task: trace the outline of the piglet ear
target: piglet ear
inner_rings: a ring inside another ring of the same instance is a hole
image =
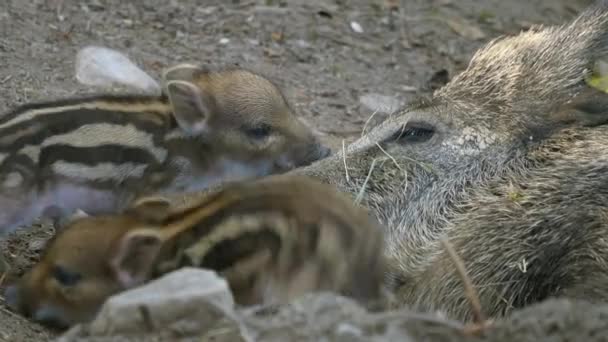
[[[177,80],[175,81],[170,81],[166,84],[167,92],[172,108],[175,119],[182,130],[189,135],[198,135],[207,130],[209,120],[213,112],[214,104],[214,100],[212,96],[198,87],[194,84],[186,81]]]
[[[199,66],[193,64],[187,63],[181,63],[165,70],[162,75],[162,83],[166,85],[168,81],[173,81],[178,80],[191,82],[195,80],[199,74],[203,73],[203,69]]]
[[[120,240],[116,250],[110,261],[110,266],[117,280],[123,288],[131,288],[139,285],[147,281],[150,277],[153,266],[162,246],[162,239],[159,232],[151,229],[138,229],[125,234]]]
[[[166,219],[170,215],[171,201],[165,197],[157,196],[145,196],[147,197],[142,197],[134,201],[125,211],[126,214],[134,216],[144,221],[151,223],[160,223]]]
[[[91,216],[89,214],[80,209],[76,209],[73,213],[68,213],[64,210],[56,206],[52,206],[45,209],[42,216],[50,218],[52,220],[54,228],[58,231],[62,230],[69,225],[75,221],[84,218]]]

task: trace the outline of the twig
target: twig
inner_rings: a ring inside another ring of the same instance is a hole
[[[453,247],[445,238],[441,238],[441,242],[452,260],[460,277],[462,282],[465,289],[465,293],[471,305],[473,313],[473,318],[475,323],[481,326],[483,326],[486,320],[483,314],[479,298],[477,293],[467,272],[463,262],[456,252]]]
[[[8,273],[9,272],[4,271],[6,272],[3,272],[0,276],[0,285],[1,287],[3,283],[6,278],[6,277]]]

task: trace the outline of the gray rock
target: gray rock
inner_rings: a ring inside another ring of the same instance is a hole
[[[405,309],[385,312],[368,312],[351,300],[330,294],[314,294],[305,296],[289,305],[279,307],[274,310],[264,309],[242,311],[243,325],[247,327],[255,341],[346,341],[350,342],[369,341],[426,341],[441,342],[446,341],[531,342],[554,341],[608,341],[608,305],[600,305],[582,301],[563,299],[552,299],[514,312],[511,316],[491,323],[477,335],[465,332],[465,325],[457,321],[447,320],[439,315],[409,311]],[[271,312],[266,315],[259,313],[265,311]]]
[[[194,268],[184,268],[168,274],[143,286],[118,294],[108,299],[95,319],[89,324],[74,327],[57,341],[102,341],[111,337],[112,341],[123,339],[134,341],[174,340],[185,341],[188,336],[204,335],[217,341],[241,341],[239,330],[234,319],[234,301],[226,281],[211,271]]]
[[[445,319],[438,315],[409,311],[405,309],[382,312],[370,312],[353,300],[330,293],[307,294],[289,304],[239,309],[233,315],[231,300],[225,301],[219,291],[205,291],[210,294],[202,300],[200,294],[189,297],[188,301],[162,300],[146,295],[133,295],[121,305],[129,310],[106,311],[91,325],[76,326],[57,341],[80,341],[91,342],[114,341],[175,341],[179,342],[200,341],[230,342],[235,341],[263,341],[267,342],[290,341],[299,342],[308,341],[371,342],[398,341],[403,342],[418,341],[449,342],[470,341],[504,342],[583,341],[599,342],[608,340],[608,305],[563,299],[552,299],[514,312],[510,316],[490,324],[477,335],[466,333],[462,323]],[[171,275],[174,281],[171,286],[162,287],[157,284],[150,291],[167,291],[178,293],[198,293],[193,290],[181,290],[195,287],[196,279],[208,281],[210,272],[190,270],[188,276]],[[155,326],[148,329],[141,326],[137,311],[130,309],[139,297],[142,304],[156,309]],[[110,332],[108,323],[104,323],[103,329],[99,328],[101,318],[107,322],[125,319],[119,323],[111,323],[121,329]],[[162,316],[163,324],[157,324],[159,305],[165,306]],[[180,297],[178,294],[157,297]],[[126,321],[132,322],[125,328]],[[131,317],[124,316],[130,312]],[[114,307],[118,300],[114,299]],[[106,315],[114,315],[111,319]],[[212,275],[211,279],[218,279]]]
[[[575,341],[587,341],[591,342],[608,341],[608,304],[599,302],[593,303],[580,300],[556,299],[550,299],[515,312],[506,319],[497,322],[488,333],[488,341],[499,342],[515,341],[528,342],[554,341],[558,342]]]
[[[360,96],[359,100],[362,105],[367,109],[372,112],[382,113],[386,114],[390,114],[400,108],[404,103],[395,97],[383,95],[375,93],[370,93]]]
[[[342,341],[346,342],[373,341],[399,341],[406,342],[413,341],[402,323],[409,317],[398,312],[378,313],[370,313],[353,300],[330,293],[307,294],[288,305],[277,307],[273,310],[262,308],[245,310],[241,312],[243,326],[247,328],[250,334],[255,341],[277,342],[282,341]]]
[[[352,300],[329,293],[309,294],[294,301],[288,305],[284,305],[273,307],[263,307],[241,311],[243,325],[249,330],[252,337],[255,341],[321,341],[328,338],[334,342],[336,329],[340,324],[339,336],[350,337],[361,335],[358,327],[349,323],[353,318],[363,315],[367,312]],[[357,341],[357,338],[345,338],[350,341]]]
[[[31,240],[30,240],[28,244],[28,248],[29,250],[34,252],[38,252],[43,250],[48,240],[48,238],[35,238]]]

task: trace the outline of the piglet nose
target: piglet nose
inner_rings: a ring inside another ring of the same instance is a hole
[[[330,148],[325,146],[321,146],[320,149],[320,154],[321,158],[323,158],[327,157],[331,154],[331,150]]]
[[[10,285],[12,286],[8,286],[4,292],[4,296],[6,305],[12,309],[17,311],[19,292],[18,287],[15,285]]]
[[[61,329],[66,329],[68,326],[67,322],[65,322],[60,312],[51,307],[44,306],[35,311],[33,319],[38,322],[45,325]]]

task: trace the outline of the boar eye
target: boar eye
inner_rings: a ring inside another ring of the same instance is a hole
[[[58,283],[59,283],[63,286],[73,286],[77,284],[82,278],[80,274],[66,270],[63,266],[55,265],[52,271],[52,275]]]
[[[247,127],[244,129],[246,134],[250,137],[254,139],[263,139],[269,136],[270,132],[271,132],[271,128],[269,125],[265,124],[255,126],[251,127]]]
[[[428,141],[435,133],[434,127],[429,124],[422,122],[408,122],[407,124],[401,127],[401,129],[396,132],[387,140],[390,141],[402,143],[415,143]]]

